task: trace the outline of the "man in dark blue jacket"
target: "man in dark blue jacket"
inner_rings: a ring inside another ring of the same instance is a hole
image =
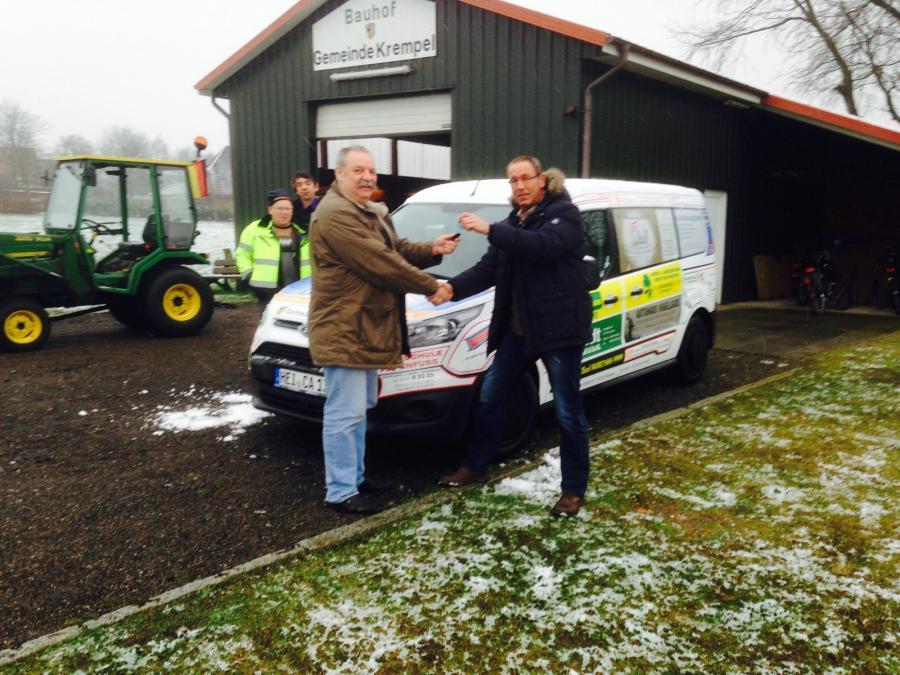
[[[548,372],[561,433],[562,495],[551,511],[556,515],[575,516],[583,504],[588,477],[588,430],[580,390],[581,355],[585,344],[590,340],[592,306],[581,272],[584,237],[581,216],[563,187],[565,176],[557,170],[542,171],[539,160],[530,156],[519,156],[506,166],[514,207],[507,219],[490,225],[475,214],[463,213],[458,219],[465,230],[488,236],[490,247],[478,263],[441,286],[433,301],[460,300],[495,286],[495,304],[489,330],[488,351],[498,350],[482,384],[474,432],[460,468],[438,480],[442,486],[455,487],[486,479],[488,465],[498,446],[510,391],[516,385],[523,370],[540,357]]]

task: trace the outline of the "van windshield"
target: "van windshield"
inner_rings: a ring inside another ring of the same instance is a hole
[[[416,242],[428,242],[443,234],[460,232],[461,236],[459,246],[452,255],[444,256],[443,261],[440,265],[428,269],[429,273],[441,278],[450,278],[467,269],[479,260],[486,251],[488,246],[487,237],[476,233],[466,233],[456,221],[460,214],[467,211],[478,215],[490,223],[506,219],[512,206],[506,205],[465,204],[459,203],[439,204],[414,203],[403,205],[391,215],[398,235]]]

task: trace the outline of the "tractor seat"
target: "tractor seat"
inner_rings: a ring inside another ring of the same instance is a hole
[[[123,241],[118,243],[117,250],[122,257],[135,258],[143,257],[153,250],[154,246],[148,243]]]
[[[155,214],[150,214],[147,219],[145,226],[142,233],[142,240],[151,246],[151,250],[157,247],[158,243],[157,239],[156,222]],[[165,235],[164,237],[164,243],[165,241]]]

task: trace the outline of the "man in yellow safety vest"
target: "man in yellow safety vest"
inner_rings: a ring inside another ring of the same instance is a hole
[[[291,197],[287,190],[277,189],[267,193],[267,212],[264,217],[248,224],[242,232],[235,257],[236,263],[243,280],[248,281],[261,306],[265,306],[278,290],[293,282],[311,275],[308,232],[292,222],[293,208]]]

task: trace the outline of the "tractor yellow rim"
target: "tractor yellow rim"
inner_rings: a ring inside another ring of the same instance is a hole
[[[44,327],[40,316],[33,311],[21,309],[11,312],[5,319],[3,328],[5,337],[14,344],[25,345],[33,343],[41,337]]]
[[[202,298],[195,288],[188,284],[179,283],[173,285],[167,289],[163,296],[163,309],[167,317],[175,321],[182,322],[189,321],[198,315],[202,306]]]

